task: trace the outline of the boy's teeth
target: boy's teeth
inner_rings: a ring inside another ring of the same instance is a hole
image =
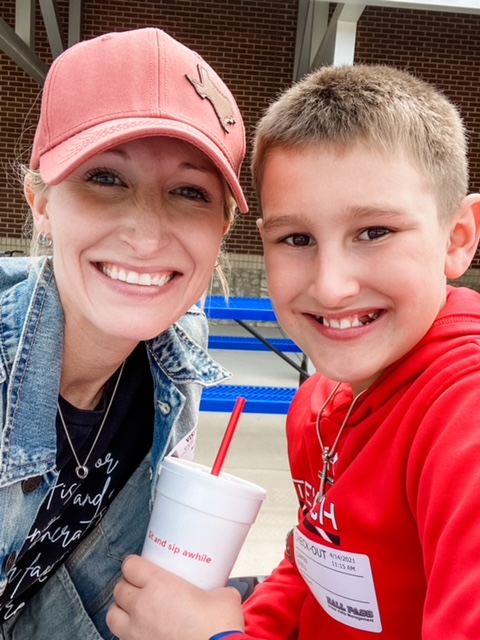
[[[366,315],[359,318],[360,323],[363,325],[367,324],[375,320],[379,317],[380,313],[381,312],[377,311]]]
[[[358,318],[351,319],[339,319],[341,320],[333,319],[328,319],[324,318],[324,325],[333,328],[343,330],[341,329],[346,329],[354,327],[362,326]]]
[[[102,272],[112,279],[142,286],[162,286],[171,280],[172,275],[168,275],[162,276],[157,273],[149,274],[151,273],[140,273],[133,271],[128,271],[114,265],[110,267],[106,265],[102,265]]]
[[[380,312],[378,311],[359,317],[346,318],[338,319],[322,317],[320,318],[324,326],[336,329],[342,330],[351,328],[360,327],[370,323],[378,318]]]

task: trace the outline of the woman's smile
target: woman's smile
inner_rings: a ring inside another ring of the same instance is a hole
[[[113,280],[117,280],[131,284],[150,287],[148,286],[162,287],[173,279],[176,273],[175,271],[165,273],[153,272],[139,272],[131,269],[127,269],[110,263],[99,263],[98,266],[102,273]]]

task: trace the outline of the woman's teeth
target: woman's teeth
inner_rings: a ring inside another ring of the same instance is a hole
[[[318,316],[316,319],[321,322],[324,326],[341,330],[363,326],[372,322],[378,318],[380,314],[380,310],[366,315],[339,319],[329,318]]]
[[[142,286],[154,286],[161,287],[168,283],[173,277],[174,273],[167,274],[151,273],[140,273],[133,271],[127,270],[114,266],[101,265],[101,271],[111,279]]]

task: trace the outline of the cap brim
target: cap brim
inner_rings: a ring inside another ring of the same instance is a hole
[[[174,137],[185,141],[193,145],[203,152],[209,158],[222,174],[230,188],[233,196],[241,213],[248,213],[248,206],[237,176],[228,160],[215,143],[209,138],[198,130],[185,123],[158,118],[126,118],[99,124],[83,131],[43,153],[39,162],[39,168],[43,181],[49,185],[58,184],[82,164],[95,155],[112,147],[131,140],[151,136],[161,136]]]

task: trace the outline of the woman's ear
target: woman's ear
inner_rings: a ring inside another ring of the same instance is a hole
[[[225,218],[223,224],[223,235],[225,236],[227,234],[231,227],[231,221]]]
[[[456,279],[463,275],[469,267],[477,249],[480,237],[480,193],[474,193],[465,197],[454,218],[450,231],[445,262],[445,275],[450,279]]]
[[[35,228],[38,233],[50,234],[51,230],[50,220],[48,212],[48,187],[44,187],[40,190],[33,185],[31,178],[27,175],[24,181],[24,194],[26,201],[30,208]]]
[[[263,220],[264,219],[260,218],[258,220],[257,218],[256,224],[260,234],[263,240]]]

